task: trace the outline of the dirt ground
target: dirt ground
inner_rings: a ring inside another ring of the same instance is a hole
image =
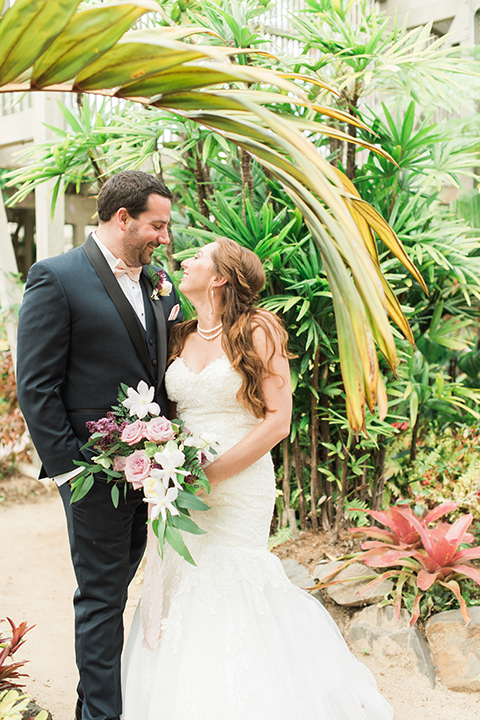
[[[29,661],[25,669],[29,676],[25,678],[26,692],[34,698],[40,706],[50,711],[55,720],[72,720],[75,698],[76,670],[74,661],[72,596],[75,589],[75,581],[70,561],[65,521],[61,502],[55,487],[45,487],[35,480],[22,478],[0,482],[0,619],[8,616],[17,624],[23,621],[35,626],[27,635],[25,645],[16,653],[16,659]],[[406,661],[377,661],[372,657],[360,656],[360,660],[371,669],[382,693],[395,709],[395,720],[411,720],[412,712],[417,720],[451,720],[457,718],[476,720],[480,717],[480,693],[457,693],[447,690],[437,683],[435,689]],[[325,536],[306,534],[275,549],[280,557],[293,557],[311,570],[317,561],[333,550]],[[141,571],[130,587],[130,594],[125,615],[125,623],[128,629],[141,592]]]

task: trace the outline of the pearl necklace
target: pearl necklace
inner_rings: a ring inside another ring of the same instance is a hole
[[[197,322],[197,331],[200,336],[204,339],[208,341],[213,340],[219,336],[222,333],[223,323],[221,323],[215,327],[208,330],[201,329]]]

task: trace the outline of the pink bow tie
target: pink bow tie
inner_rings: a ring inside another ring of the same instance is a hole
[[[142,271],[142,267],[136,267],[128,266],[123,260],[119,258],[116,262],[114,268],[114,274],[117,279],[121,277],[122,275],[127,274],[131,280],[138,283],[140,275]]]

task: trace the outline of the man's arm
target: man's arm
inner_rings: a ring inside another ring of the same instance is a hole
[[[71,427],[61,394],[61,387],[66,375],[70,336],[70,316],[67,298],[63,287],[54,270],[46,263],[40,262],[31,267],[27,281],[24,297],[19,315],[18,336],[17,388],[19,404],[26,420],[31,436],[48,476],[53,477],[74,469],[73,459],[83,459],[79,450],[80,444]]]

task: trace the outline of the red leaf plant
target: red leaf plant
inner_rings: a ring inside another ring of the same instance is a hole
[[[472,545],[475,537],[467,531],[474,517],[470,514],[463,515],[452,524],[438,521],[445,515],[457,509],[457,503],[446,502],[429,512],[424,511],[420,516],[415,515],[408,505],[398,505],[383,511],[364,511],[388,529],[375,526],[356,528],[351,531],[357,535],[362,534],[375,539],[366,541],[361,545],[365,552],[355,557],[372,568],[391,568],[370,584],[368,588],[387,578],[396,578],[395,597],[396,615],[400,616],[403,586],[409,584],[415,593],[410,626],[414,625],[420,614],[420,600],[426,590],[436,583],[450,590],[458,600],[463,618],[467,624],[471,619],[458,581],[470,578],[480,585],[480,572],[471,564],[471,560],[480,558],[480,546],[459,550],[461,544]]]
[[[11,688],[18,688],[24,686],[15,681],[25,675],[25,673],[18,673],[19,669],[25,665],[27,661],[13,662],[13,655],[23,643],[25,634],[34,626],[28,628],[26,622],[22,623],[17,627],[9,617],[7,619],[11,627],[11,633],[0,633],[0,691],[7,690]],[[5,622],[1,619],[0,622]]]

